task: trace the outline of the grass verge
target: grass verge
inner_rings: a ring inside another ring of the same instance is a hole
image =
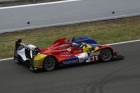
[[[12,6],[21,5],[34,4],[41,3],[50,2],[61,1],[63,0],[16,0],[14,1],[6,1],[0,2],[0,7]]]
[[[13,56],[14,44],[17,39],[22,39],[24,43],[29,44],[31,44],[30,43],[38,46],[41,48],[50,46],[56,39],[63,37],[69,38],[70,37],[79,37],[88,36],[95,39],[96,40],[101,44],[113,43],[123,41],[138,39],[140,39],[140,16],[135,17],[127,18],[112,20],[105,21],[86,23],[76,24],[72,25],[60,26],[44,28],[29,30],[25,30],[20,32],[6,33],[0,34],[0,58],[4,58],[11,57]]]

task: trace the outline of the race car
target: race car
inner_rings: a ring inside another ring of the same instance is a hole
[[[83,37],[79,38],[72,38],[68,39],[64,38],[61,38],[57,40],[49,47],[41,49],[34,45],[30,44],[27,45],[21,42],[23,41],[20,39],[15,42],[14,57],[14,61],[19,64],[24,63],[28,65],[30,70],[35,71],[39,69],[43,69],[46,71],[50,71],[54,70],[57,66],[74,65],[76,64],[92,62],[101,61],[107,62],[107,61],[123,59],[123,56],[118,54],[111,46],[105,45],[101,45],[97,43],[94,39],[87,37]]]

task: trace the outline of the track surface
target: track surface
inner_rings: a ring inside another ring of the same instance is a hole
[[[43,72],[41,71],[37,73],[33,73],[28,70],[25,66],[15,64],[13,60],[6,61],[0,62],[0,93],[139,93],[140,91],[140,42],[133,42],[135,43],[130,43],[117,45],[111,46],[114,48],[121,54],[125,56],[125,59],[123,60],[116,61],[104,63],[97,63],[84,65],[73,67],[64,68],[60,68],[54,71],[50,72]]]
[[[63,1],[45,3],[37,4],[26,5],[18,6],[4,7],[0,7],[0,33],[2,33],[12,31],[17,31],[22,30],[33,29],[37,28],[54,26],[65,25],[77,23],[89,22],[94,21],[104,20],[120,18],[125,17],[135,16],[140,15],[140,0],[61,0]]]

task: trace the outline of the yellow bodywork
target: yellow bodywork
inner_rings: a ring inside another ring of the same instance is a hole
[[[86,47],[83,48],[83,52],[94,52],[98,50],[100,48],[98,46],[94,48],[94,51],[91,45],[90,44],[86,44]]]
[[[92,49],[92,52],[96,52],[99,48],[97,45],[94,49],[93,51]]]
[[[43,66],[43,63],[44,59],[48,56],[44,54],[39,54],[35,56],[34,59],[34,67],[36,68],[40,68],[40,70]]]

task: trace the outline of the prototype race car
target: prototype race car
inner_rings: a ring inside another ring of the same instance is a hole
[[[65,65],[78,64],[82,63],[99,61],[103,61],[105,62],[113,60],[123,59],[123,56],[119,55],[118,54],[113,48],[107,45],[101,45],[97,43],[94,39],[87,37],[84,37],[80,38],[76,38],[78,39],[73,38],[71,39],[61,38],[55,41],[50,47],[42,49],[39,48],[34,45],[31,44],[27,45],[23,43],[21,39],[15,42],[14,57],[14,61],[19,64],[21,63],[25,63],[29,65],[29,69],[33,71],[35,71],[38,69],[43,69],[47,71],[51,71],[55,69],[57,66],[62,65],[60,66]]]

